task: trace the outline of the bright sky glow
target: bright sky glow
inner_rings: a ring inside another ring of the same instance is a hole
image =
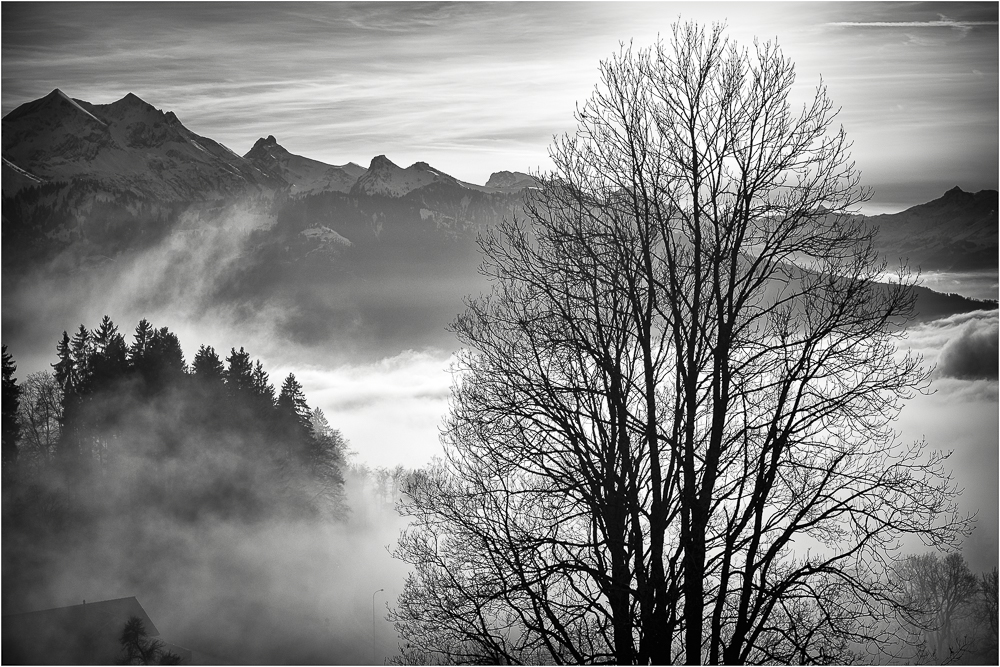
[[[405,166],[421,159],[463,180],[482,184],[493,171],[548,168],[547,148],[554,134],[573,130],[573,105],[585,99],[596,82],[598,63],[625,42],[648,46],[679,17],[706,23],[726,20],[730,38],[749,46],[754,38],[776,39],[796,65],[803,102],[822,78],[841,114],[866,184],[877,188],[870,212],[895,210],[935,198],[956,184],[968,191],[998,187],[998,6],[993,3],[738,2],[682,3],[284,3],[4,3],[2,7],[2,113],[58,87],[74,97],[105,104],[133,92],[160,109],[173,110],[188,127],[244,154],[258,138],[272,134],[292,152],[339,165],[350,160],[366,166],[379,153]]]

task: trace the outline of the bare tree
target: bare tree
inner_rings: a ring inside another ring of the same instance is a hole
[[[984,619],[989,629],[995,647],[998,642],[998,568],[995,566],[992,570],[981,574],[979,581],[979,586]]]
[[[29,375],[22,384],[22,395],[19,407],[19,415],[21,426],[21,450],[23,458],[33,466],[47,465],[53,458],[60,434],[60,419],[62,415],[62,391],[53,374],[49,372],[37,372]]]
[[[894,604],[887,576],[899,538],[916,535],[930,545],[953,545],[967,524],[954,514],[954,494],[941,466],[946,455],[899,443],[890,427],[904,400],[927,384],[919,359],[896,351],[896,341],[913,308],[912,279],[903,267],[890,285],[875,282],[887,267],[872,248],[871,233],[853,213],[864,197],[843,130],[833,130],[834,109],[822,86],[798,114],[790,106],[794,68],[773,43],[740,50],[714,28],[675,25],[671,41],[638,51],[627,48],[601,66],[601,84],[577,113],[578,130],[555,142],[550,154],[557,168],[528,207],[527,221],[507,221],[481,241],[493,293],[471,301],[454,328],[465,347],[444,436],[448,461],[412,488],[404,508],[416,520],[396,553],[417,567],[392,614],[410,655],[460,662],[835,662],[847,660],[851,643],[870,640]]]
[[[897,565],[895,574],[898,578],[906,623],[913,634],[920,655],[928,657],[939,665],[958,660],[970,648],[973,638],[970,633],[959,630],[973,612],[973,603],[980,590],[980,583],[959,553],[950,553],[941,559],[935,552],[907,557]]]

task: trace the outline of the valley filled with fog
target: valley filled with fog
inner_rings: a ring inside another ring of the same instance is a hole
[[[163,514],[138,525],[99,523],[78,548],[39,557],[49,566],[43,584],[25,591],[6,609],[43,608],[135,594],[172,642],[237,662],[358,664],[370,662],[374,626],[378,659],[396,654],[398,637],[384,615],[402,589],[408,567],[390,555],[406,522],[394,510],[399,493],[378,469],[421,469],[442,453],[438,438],[449,404],[457,342],[447,328],[463,308],[463,298],[489,290],[489,282],[476,271],[480,258],[471,238],[423,253],[388,246],[385,257],[352,258],[348,269],[329,274],[313,255],[300,266],[280,265],[258,277],[260,236],[275,233],[275,222],[243,213],[237,205],[228,216],[195,235],[180,228],[155,245],[66,271],[55,262],[4,282],[4,332],[9,349],[17,351],[18,378],[51,370],[60,334],[108,314],[125,335],[143,317],[176,333],[189,364],[203,344],[221,352],[244,346],[276,382],[293,372],[311,408],[320,408],[348,443],[344,487],[349,511],[335,523],[268,518],[244,527],[216,517],[189,523]],[[934,315],[912,325],[903,344],[937,367],[929,395],[914,397],[903,410],[897,427],[902,440],[926,439],[931,447],[955,450],[949,464],[964,490],[960,510],[977,514],[977,527],[962,550],[974,572],[991,568],[997,546],[997,453],[996,310],[976,310],[976,303],[932,297]],[[981,299],[992,292],[974,280],[966,293],[962,280],[949,281],[947,291]],[[372,627],[372,593],[375,597],[375,621]]]

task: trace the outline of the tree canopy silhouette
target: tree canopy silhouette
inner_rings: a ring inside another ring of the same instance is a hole
[[[162,640],[149,638],[143,621],[136,616],[132,616],[126,621],[119,638],[121,649],[116,663],[122,665],[176,665],[181,663],[180,656],[166,649]]]
[[[177,336],[165,327],[156,329],[145,318],[137,324],[130,344],[107,315],[93,331],[82,325],[71,339],[66,331],[56,346],[57,360],[51,372],[30,375],[24,401],[5,400],[5,414],[24,424],[19,441],[28,454],[24,483],[11,488],[13,506],[40,494],[40,487],[55,491],[65,508],[78,514],[73,521],[84,527],[102,512],[116,512],[126,505],[135,513],[166,511],[189,517],[213,513],[250,519],[276,514],[336,518],[344,513],[342,469],[346,444],[324,419],[315,433],[311,413],[300,383],[289,374],[278,397],[260,361],[254,361],[244,349],[232,349],[225,367],[213,348],[202,345],[189,369]],[[4,352],[5,397],[12,392],[7,385],[14,361]],[[5,461],[5,475],[13,467]]]
[[[22,424],[19,418],[19,409],[23,388],[18,385],[15,377],[16,365],[5,344],[2,347],[2,393],[2,450],[2,462],[5,482],[9,476],[8,471],[16,464],[18,456],[18,449],[17,442],[20,436]]]
[[[904,641],[914,649],[911,660],[930,661],[936,664],[960,663],[969,664],[974,663],[989,664],[996,660],[996,643],[995,569],[979,578],[972,573],[961,554],[952,552],[941,558],[935,552],[904,557],[895,567],[895,578],[899,588],[898,599],[903,611],[901,629],[906,635]],[[992,576],[994,585],[988,585]]]
[[[601,83],[576,114],[577,131],[556,141],[550,152],[556,168],[527,206],[527,219],[507,221],[480,240],[493,292],[472,300],[453,326],[464,346],[444,437],[447,460],[411,487],[404,508],[414,519],[396,554],[416,567],[391,615],[404,641],[404,661],[672,663],[837,662],[848,660],[852,643],[870,641],[895,607],[888,575],[899,539],[912,535],[934,546],[954,546],[964,529],[942,466],[945,455],[899,442],[890,427],[904,400],[927,385],[920,359],[897,351],[896,337],[912,313],[914,280],[902,266],[889,284],[877,283],[888,267],[872,248],[872,232],[853,214],[865,199],[843,130],[834,128],[835,110],[822,84],[799,112],[791,107],[794,67],[773,42],[742,49],[724,38],[722,28],[682,24],[650,49],[627,48],[601,65]]]

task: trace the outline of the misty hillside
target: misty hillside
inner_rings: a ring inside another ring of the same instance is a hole
[[[302,663],[358,662],[368,657],[370,624],[355,629],[350,622],[353,584],[303,593],[321,577],[338,576],[349,582],[345,567],[368,578],[367,567],[385,567],[377,551],[357,565],[339,555],[348,545],[356,553],[377,548],[397,526],[390,508],[408,472],[402,469],[370,472],[349,467],[347,443],[319,409],[313,411],[293,374],[276,384],[242,347],[222,356],[204,344],[187,364],[176,334],[142,320],[125,336],[107,316],[94,329],[80,328],[53,341],[52,372],[17,373],[16,362],[4,345],[3,612],[8,614],[131,593],[149,601],[182,642],[231,662]],[[345,611],[330,627],[331,608]]]
[[[342,350],[373,340],[379,348],[439,344],[444,325],[455,315],[463,295],[480,283],[475,234],[518,212],[533,178],[517,172],[496,173],[485,187],[464,183],[422,162],[404,169],[377,155],[368,169],[352,164],[330,165],[288,152],[271,136],[259,140],[243,158],[217,143],[188,131],[172,113],[156,110],[132,95],[104,106],[70,98],[58,90],[43,98],[20,106],[4,118],[3,286],[5,335],[10,342],[39,339],[38,322],[68,322],[94,316],[76,307],[96,294],[122,289],[129,316],[141,317],[180,306],[189,319],[220,308],[242,325],[266,307],[279,315],[253,328],[276,327],[280,336],[305,345],[336,342]],[[33,297],[39,291],[73,294],[64,307]]]

